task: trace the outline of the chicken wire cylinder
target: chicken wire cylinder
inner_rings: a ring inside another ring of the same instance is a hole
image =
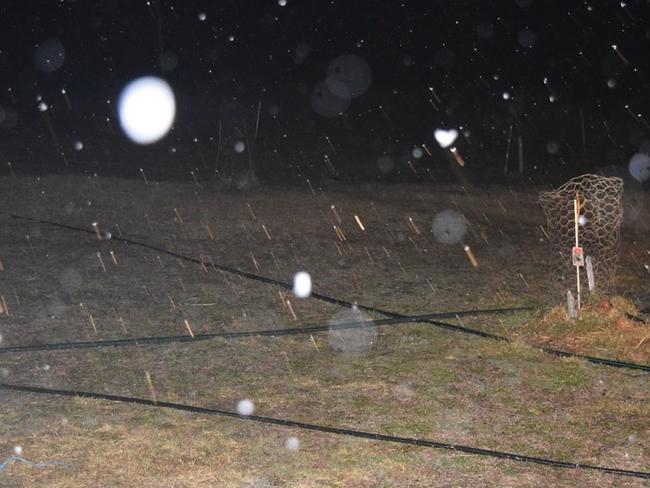
[[[578,200],[579,216],[578,234],[580,246],[583,250],[585,256],[591,256],[596,290],[600,292],[611,292],[614,287],[620,240],[620,232],[623,215],[622,197],[623,191],[623,179],[616,177],[608,177],[588,174],[573,178],[555,190],[542,193],[539,200],[546,217],[548,237],[558,256],[559,277],[573,278],[572,249],[575,245],[575,213],[574,200]]]

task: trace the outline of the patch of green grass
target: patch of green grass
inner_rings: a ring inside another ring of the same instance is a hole
[[[532,387],[540,388],[548,392],[560,393],[564,392],[575,391],[591,386],[593,383],[593,373],[586,372],[584,363],[579,360],[549,357],[547,361],[541,361],[535,369],[534,374],[527,374],[525,380],[526,384]]]
[[[477,473],[485,469],[482,462],[478,461],[476,456],[463,453],[455,453],[439,456],[433,461],[433,465],[442,469],[450,469],[467,474]]]

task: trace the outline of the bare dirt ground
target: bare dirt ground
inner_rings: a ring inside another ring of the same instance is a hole
[[[465,317],[461,324],[510,337],[515,343],[503,343],[446,331],[429,324],[407,324],[368,330],[269,338],[259,337],[149,346],[0,354],[1,382],[149,398],[234,411],[240,399],[252,400],[256,414],[317,424],[440,441],[638,471],[650,471],[650,376],[645,372],[611,368],[545,354],[530,345],[547,345],[591,355],[650,364],[650,325],[628,320],[620,308],[636,312],[650,305],[650,231],[650,198],[642,192],[627,198],[616,299],[604,305],[600,297],[577,322],[568,322],[556,306],[562,304],[552,252],[542,230],[544,223],[535,188],[463,188],[452,185],[327,185],[323,187],[262,187],[246,193],[219,190],[207,184],[148,182],[101,177],[4,178],[0,180],[0,290],[6,308],[0,316],[1,346],[266,329],[335,322],[351,317],[343,308],[311,299],[298,299],[283,289],[180,260],[164,253],[63,228],[12,218],[11,213],[91,229],[94,221],[102,231],[289,283],[299,269],[310,272],[316,292],[403,314],[530,305],[540,309],[508,316]],[[316,486],[644,486],[644,480],[581,470],[561,469],[438,450],[357,439],[241,420],[85,399],[37,395],[0,389],[0,462],[21,446],[22,456],[35,462],[57,460],[65,464],[41,468],[13,462],[0,471],[1,486],[103,487]],[[433,217],[445,208],[462,212],[470,227],[462,243],[470,246],[479,266],[473,266],[461,244],[447,245],[436,242],[430,231]],[[299,449],[286,448],[289,437],[296,437]]]

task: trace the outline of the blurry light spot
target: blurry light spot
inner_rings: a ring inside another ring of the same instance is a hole
[[[247,399],[246,399],[239,401],[237,405],[237,412],[241,415],[252,415],[255,409],[253,402]]]
[[[330,326],[328,330],[327,337],[329,344],[335,351],[347,356],[357,356],[366,353],[373,345],[377,337],[377,331],[373,324],[373,321],[363,313],[355,306],[354,308],[342,311],[336,314],[330,322]],[[352,323],[358,323],[358,327],[344,329],[336,326],[338,325]]]
[[[390,156],[386,155],[382,155],[377,159],[377,163],[378,169],[382,174],[386,174],[391,172],[394,168],[394,164],[393,160]]]
[[[455,210],[447,209],[438,213],[434,218],[431,231],[438,242],[449,245],[461,242],[467,230],[467,225],[463,216]]]
[[[648,155],[640,153],[636,153],[630,160],[628,168],[630,173],[633,178],[640,182],[644,182],[650,178],[650,158]]]
[[[436,129],[434,132],[434,138],[442,148],[450,147],[458,137],[458,131],[455,129],[451,129],[447,130],[443,129]]]
[[[60,68],[64,64],[65,58],[65,50],[61,42],[57,39],[46,39],[37,49],[35,55],[35,63],[38,69],[46,73],[53,72]]]
[[[310,274],[304,271],[300,271],[294,275],[293,284],[293,292],[296,297],[301,298],[308,298],[311,294],[312,286],[312,282]]]
[[[337,96],[343,98],[351,97],[356,98],[362,95],[368,88],[372,80],[372,75],[370,67],[364,59],[358,56],[347,54],[336,58],[329,64],[326,78],[326,82],[330,91]]]
[[[170,86],[163,79],[149,76],[136,79],[129,83],[121,93],[118,105],[119,118],[123,130],[130,139],[139,144],[149,144],[155,142],[164,137],[171,127],[175,117],[176,107],[174,95]]]
[[[300,447],[300,442],[298,438],[291,436],[292,437],[288,437],[285,441],[285,448],[290,451],[297,451]]]
[[[558,153],[560,148],[558,143],[555,141],[549,141],[546,145],[546,149],[550,154],[554,155]]]

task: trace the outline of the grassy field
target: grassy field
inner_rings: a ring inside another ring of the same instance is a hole
[[[449,185],[370,185],[291,188],[264,187],[245,194],[188,183],[160,183],[101,177],[0,178],[0,292],[7,309],[0,316],[0,346],[295,327],[344,321],[355,314],[331,304],[293,297],[287,290],[187,262],[150,249],[60,228],[11,218],[12,213],[91,229],[95,221],[103,231],[290,283],[297,270],[310,272],[316,292],[402,314],[529,305],[537,309],[510,315],[465,317],[451,322],[506,336],[511,344],[451,332],[423,323],[285,337],[260,337],[152,346],[0,354],[1,382],[138,397],[235,411],[242,398],[252,401],[257,415],[640,471],[650,471],[650,376],[642,371],[611,368],[545,354],[534,346],[554,347],[579,353],[650,364],[650,327],[624,315],[650,304],[649,197],[637,194],[624,226],[616,299],[591,299],[579,320],[569,323],[560,307],[562,297],[535,190],[528,188],[465,189]],[[641,487],[648,481],[587,471],[553,468],[447,451],[358,439],[248,421],[86,399],[38,395],[0,389],[0,462],[21,447],[23,457],[35,462],[58,460],[65,464],[40,468],[14,462],[0,471],[0,486],[102,487],[433,486],[592,486]],[[430,231],[434,215],[447,208],[462,212],[470,226],[463,242],[471,247],[479,266],[473,267],[462,246],[437,243]]]

